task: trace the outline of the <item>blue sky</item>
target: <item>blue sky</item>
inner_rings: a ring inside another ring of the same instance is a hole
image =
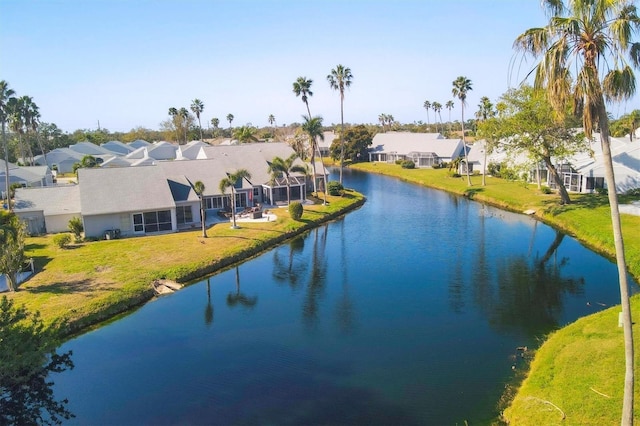
[[[209,0],[49,0],[0,0],[0,76],[20,95],[31,95],[39,106],[44,122],[53,122],[66,131],[97,128],[97,124],[112,131],[127,131],[136,126],[157,129],[171,107],[189,107],[194,97],[204,101],[203,125],[215,116],[226,126],[226,114],[234,114],[234,125],[268,126],[267,117],[273,113],[279,125],[301,120],[307,109],[292,91],[292,84],[299,75],[314,79],[310,101],[312,115],[323,115],[325,124],[340,123],[340,95],[330,89],[325,76],[339,63],[351,68],[354,78],[351,89],[345,94],[345,122],[375,124],[380,113],[392,114],[400,122],[427,121],[424,101],[445,103],[451,99],[451,83],[459,74],[468,77],[473,84],[465,114],[468,118],[475,112],[481,95],[495,99],[522,80],[532,63],[511,67],[514,56],[512,41],[525,30],[546,23],[538,0],[294,0]],[[610,110],[616,116],[640,107],[638,98]],[[460,106],[457,100],[451,119],[460,119]],[[448,120],[448,111],[443,108],[442,119]]]

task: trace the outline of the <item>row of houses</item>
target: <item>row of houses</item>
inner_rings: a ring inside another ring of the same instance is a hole
[[[172,232],[196,227],[200,222],[200,199],[194,188],[195,182],[200,181],[206,186],[203,195],[206,214],[216,214],[230,210],[230,193],[223,194],[219,188],[220,182],[238,169],[246,169],[251,174],[251,178],[238,181],[235,186],[235,207],[241,209],[259,204],[274,205],[287,201],[287,181],[283,178],[274,180],[268,170],[269,163],[274,157],[287,158],[294,152],[286,143],[257,143],[228,146],[200,146],[193,160],[179,161],[158,161],[151,165],[135,167],[103,167],[78,169],[78,185],[54,186],[18,189],[15,198],[15,212],[26,223],[31,234],[63,232],[67,230],[69,220],[74,217],[82,218],[86,236],[100,238],[108,232],[114,231],[123,236],[143,235],[161,232]],[[305,174],[293,174],[290,180],[291,200],[302,200],[306,199],[307,183]],[[320,183],[325,179],[326,171],[318,162],[317,167]],[[305,164],[298,159],[299,164]]]

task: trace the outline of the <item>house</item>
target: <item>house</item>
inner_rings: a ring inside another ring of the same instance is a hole
[[[147,141],[139,139],[138,139],[126,144],[135,150],[142,147],[146,147],[151,145],[151,143],[147,142]]]
[[[210,145],[206,143],[201,141],[191,141],[186,144],[178,146],[176,153],[176,159],[179,160],[188,159],[193,160],[191,159],[196,159],[201,147]]]
[[[20,188],[16,190],[15,198],[14,211],[27,225],[27,230],[30,235],[37,235],[47,233],[67,232],[69,220],[75,217],[81,217],[80,198],[80,193],[78,185],[68,185],[66,186],[53,186],[38,188]]]
[[[318,149],[323,158],[329,158],[331,155],[330,148],[333,142],[338,136],[332,131],[324,131],[323,134],[323,139],[317,137],[317,143]]]
[[[55,170],[59,173],[69,173],[73,172],[73,165],[81,161],[84,155],[68,148],[56,148],[46,154],[46,164],[50,169]],[[37,164],[45,165],[45,156],[39,155],[34,158],[34,162]]]
[[[446,139],[439,133],[388,132],[386,133],[379,133],[374,136],[371,147],[369,151],[369,161],[376,162],[391,162],[409,160],[413,161],[417,167],[429,167],[454,160],[464,154],[463,147],[464,145],[461,139]]]
[[[172,160],[176,159],[176,154],[178,146],[165,141],[160,141],[149,145],[138,148],[125,156],[126,159],[139,160],[145,158],[150,158],[154,160]]]
[[[37,187],[52,186],[54,183],[54,177],[50,168],[46,166],[18,166],[9,162],[9,185],[18,184],[24,187]],[[2,194],[2,198],[5,198],[6,186],[7,179],[6,172],[6,164],[4,160],[0,160],[0,191]]]
[[[123,156],[133,152],[136,148],[118,141],[110,141],[100,145],[100,147],[106,150],[115,155]]]

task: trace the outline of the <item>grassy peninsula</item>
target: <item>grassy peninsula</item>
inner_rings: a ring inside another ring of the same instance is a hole
[[[184,283],[207,275],[266,250],[281,242],[360,206],[365,202],[365,198],[357,192],[346,190],[343,197],[327,196],[328,204],[305,205],[301,221],[291,219],[287,208],[271,209],[278,219],[271,222],[240,222],[241,229],[231,229],[229,222],[216,224],[207,230],[208,238],[202,238],[199,226],[189,231],[160,235],[81,243],[65,249],[56,248],[51,235],[28,238],[25,245],[27,256],[34,258],[37,274],[19,286],[19,290],[6,295],[31,311],[39,311],[45,323],[59,327],[63,336],[75,333],[134,308],[154,297],[153,281],[163,279]]]
[[[513,425],[611,425],[620,423],[624,375],[624,354],[622,328],[618,327],[619,305],[579,320],[551,334],[535,354],[528,376],[522,384],[510,406],[504,411],[504,420]],[[398,177],[406,181],[447,191],[516,212],[532,210],[538,219],[573,236],[585,245],[611,259],[615,256],[607,196],[592,194],[572,194],[572,204],[561,206],[557,194],[542,194],[535,184],[526,184],[488,177],[486,186],[482,186],[482,176],[472,176],[472,187],[467,186],[466,177],[458,178],[450,177],[447,170],[419,169],[403,169],[396,164],[360,163],[351,168]],[[640,217],[622,214],[622,221],[628,269],[638,282],[640,277]],[[640,295],[632,298],[632,313],[637,322],[640,317]],[[634,343],[636,354],[640,353],[640,336],[636,325]],[[640,421],[637,397],[634,421]],[[640,395],[640,380],[636,379],[636,395]],[[636,371],[640,371],[640,359],[636,356]],[[632,201],[631,197],[621,197],[621,203]],[[609,284],[618,290],[618,282]]]

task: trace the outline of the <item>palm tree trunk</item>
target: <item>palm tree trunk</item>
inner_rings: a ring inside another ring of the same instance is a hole
[[[471,183],[469,171],[469,164],[468,160],[467,149],[465,140],[464,121],[464,104],[462,104],[462,115],[461,128],[462,132],[463,150],[464,150],[466,167],[465,167],[468,185],[469,186],[473,185]]]
[[[344,96],[342,92],[341,94],[341,137],[340,135],[341,143],[341,147],[340,166],[340,170],[339,181],[341,185],[343,182],[343,178],[344,156],[344,130],[343,107],[343,100]]]
[[[484,155],[483,167],[482,180],[482,186],[486,186],[486,169],[487,155],[488,145],[488,141],[485,140]]]
[[[235,200],[235,192],[233,186],[231,188],[231,202],[232,222],[232,228],[235,229],[237,228],[236,219]]]
[[[8,144],[7,140],[6,135],[5,121],[3,119],[2,124],[2,138],[4,147],[5,175],[6,176],[5,181],[5,185],[7,205],[7,210],[10,211],[12,210],[9,193],[10,188],[9,171],[9,161],[8,163],[9,155]]]
[[[605,168],[605,178],[607,185],[616,255],[616,261],[618,270],[621,301],[625,356],[625,374],[622,416],[621,425],[633,425],[634,387],[634,352],[632,322],[624,247],[615,181],[610,147],[608,118],[603,97],[600,95],[598,101],[598,117],[603,157]]]
[[[203,238],[207,238],[206,227],[206,220],[205,205],[204,198],[201,194],[201,206],[200,210],[201,218],[202,232],[202,236]]]

